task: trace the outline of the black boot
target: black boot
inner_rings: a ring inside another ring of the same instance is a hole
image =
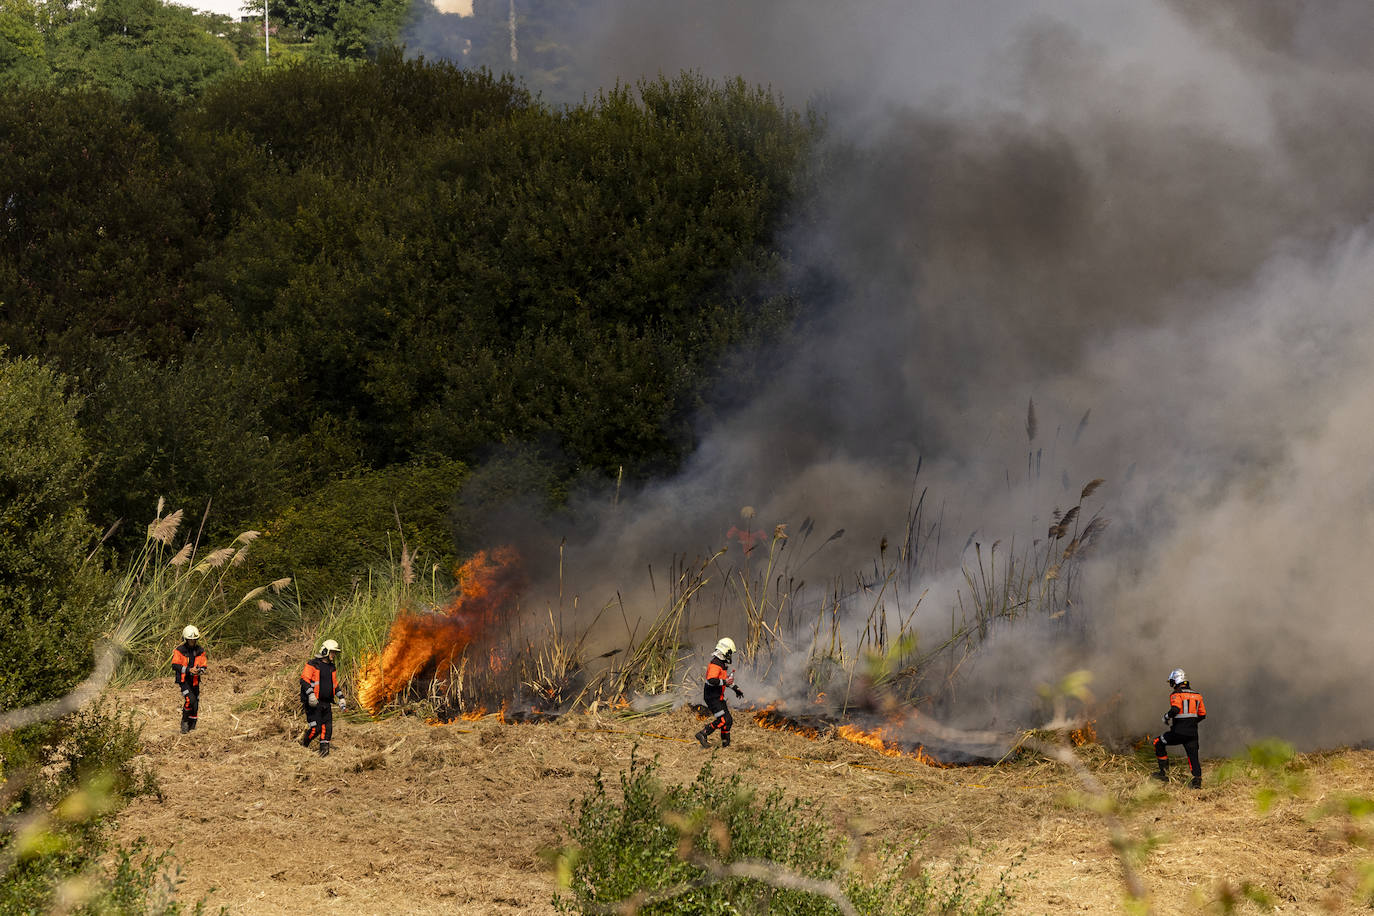
[[[726,748],[730,747],[731,743],[731,736],[727,733],[723,733],[721,743],[722,748]]]
[[[307,729],[302,736],[299,743],[304,747],[308,748],[313,737],[311,729]]]
[[[1191,787],[1194,789],[1200,789],[1202,786],[1202,780],[1200,775],[1198,776],[1194,776],[1191,781]]]
[[[330,742],[322,739],[319,746],[318,753],[320,757],[327,757],[330,752]]]
[[[1158,781],[1168,783],[1168,775],[1166,769],[1161,768],[1151,776]]]
[[[190,725],[187,720],[183,719],[180,725],[180,731],[183,735],[190,731]]]
[[[709,737],[710,733],[709,729],[704,729],[696,733],[694,736],[702,748],[709,749]]]

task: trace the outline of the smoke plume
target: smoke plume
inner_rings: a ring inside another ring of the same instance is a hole
[[[617,595],[632,620],[663,605],[663,573],[651,589],[647,569],[728,546],[730,563],[747,562],[728,530],[816,524],[807,553],[833,530],[845,529],[802,570],[816,584],[873,567],[883,538],[900,541],[911,503],[924,488],[943,536],[920,592],[894,597],[892,609],[937,636],[959,599],[973,543],[1043,538],[1052,508],[1068,509],[1087,480],[1106,478],[1098,497],[1113,525],[1085,570],[1072,646],[1038,623],[999,629],[963,672],[954,718],[967,726],[1009,725],[1029,714],[1034,685],[1088,667],[1109,728],[1122,736],[1157,729],[1170,668],[1184,666],[1208,699],[1207,753],[1273,734],[1310,748],[1369,739],[1358,705],[1370,688],[1362,650],[1374,635],[1363,574],[1374,493],[1374,240],[1370,236],[1374,7],[1358,2],[1084,0],[1057,3],[861,0],[845,4],[608,1],[590,4],[567,38],[584,90],[685,68],[772,86],[790,104],[824,110],[843,169],[817,202],[819,216],[786,239],[797,263],[834,281],[803,344],[779,357],[769,382],[708,429],[680,477],[619,500],[592,535],[568,541],[566,576],[592,612]],[[719,634],[700,619],[699,642],[707,650]]]

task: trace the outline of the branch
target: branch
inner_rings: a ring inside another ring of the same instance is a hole
[[[75,712],[98,695],[110,681],[123,654],[123,648],[114,642],[102,640],[97,650],[96,665],[90,676],[75,687],[71,692],[57,699],[7,712],[0,716],[0,733],[5,733],[42,722],[54,720]]]

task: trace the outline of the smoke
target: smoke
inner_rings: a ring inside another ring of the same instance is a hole
[[[1374,9],[1361,2],[990,2],[871,0],[847,3],[590,2],[567,32],[573,98],[615,81],[688,69],[770,85],[795,107],[811,103],[827,112],[840,171],[787,243],[801,268],[829,277],[836,293],[764,385],[707,430],[680,476],[615,501],[598,494],[602,523],[591,536],[568,541],[565,575],[593,613],[614,599],[633,620],[665,605],[668,557],[705,557],[728,544],[715,577],[760,561],[725,538],[747,505],[759,530],[786,523],[796,574],[814,584],[869,581],[882,538],[902,541],[910,507],[924,489],[942,535],[919,593],[891,596],[891,609],[936,634],[960,599],[968,543],[1043,537],[1052,507],[1069,508],[1087,480],[1107,478],[1099,495],[1114,527],[1086,569],[1078,607],[1086,626],[1068,646],[1042,625],[1000,628],[963,672],[955,718],[973,728],[1031,717],[1033,686],[1081,665],[1095,672],[1094,693],[1114,704],[1105,727],[1125,736],[1157,728],[1170,668],[1184,666],[1208,699],[1207,752],[1271,734],[1311,747],[1368,739],[1355,705],[1371,686],[1358,652],[1371,636],[1362,559],[1370,540],[1374,427],[1374,247],[1366,227],[1374,197],[1371,49]],[[769,691],[785,696],[791,663],[769,673]],[[710,620],[695,621],[703,648],[718,636]],[[1027,405],[1033,398],[1040,429],[1028,436]],[[804,546],[796,533],[807,517],[816,531]],[[872,596],[849,608],[862,621]]]

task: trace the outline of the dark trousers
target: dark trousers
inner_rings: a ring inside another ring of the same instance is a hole
[[[311,708],[308,704],[304,707],[308,725],[307,729],[303,737],[303,743],[307,745],[317,737],[320,738],[322,744],[330,743],[332,736],[332,705],[323,701]]]
[[[199,695],[199,686],[183,686],[183,691],[188,691],[183,698],[182,721],[183,725],[189,730],[196,727],[198,719]]]
[[[707,706],[713,717],[707,725],[704,730],[708,735],[716,729],[720,729],[723,745],[728,746],[731,740],[730,733],[733,720],[726,701],[722,699],[706,699]]]
[[[1168,763],[1167,745],[1182,745],[1188,758],[1192,776],[1200,779],[1201,772],[1198,735],[1194,733],[1179,732],[1171,729],[1159,737],[1154,743],[1154,748],[1161,772],[1167,771]]]

